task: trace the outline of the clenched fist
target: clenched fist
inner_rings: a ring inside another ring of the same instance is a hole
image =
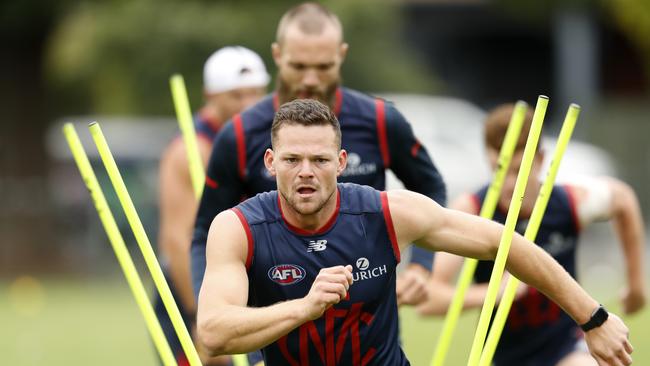
[[[321,317],[325,311],[333,305],[338,303],[347,297],[348,291],[353,282],[352,269],[351,265],[345,266],[338,266],[321,269],[313,283],[309,292],[305,298],[307,305],[307,317],[311,320]]]

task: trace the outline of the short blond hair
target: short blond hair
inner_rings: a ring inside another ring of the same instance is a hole
[[[280,46],[284,40],[289,24],[297,23],[298,27],[304,34],[317,35],[322,33],[328,24],[332,25],[341,33],[341,41],[343,38],[343,30],[339,17],[321,4],[313,2],[304,2],[289,9],[282,17],[279,22],[276,33],[276,41]]]

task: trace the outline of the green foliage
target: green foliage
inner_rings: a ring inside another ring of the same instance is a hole
[[[197,107],[201,102],[202,67],[205,60],[213,51],[223,46],[235,44],[245,45],[261,54],[272,73],[274,69],[269,47],[275,37],[275,28],[280,17],[295,1],[223,1],[219,2],[203,1],[145,0],[125,1],[115,0],[106,2],[79,3],[60,21],[48,44],[46,67],[49,83],[55,95],[73,95],[67,100],[60,99],[59,103],[68,104],[71,112],[96,113],[173,114],[168,82],[169,75],[179,71],[185,77],[192,106]],[[346,85],[365,90],[377,91],[381,90],[425,92],[434,89],[433,82],[423,75],[423,69],[399,43],[397,31],[399,25],[395,16],[395,4],[368,0],[353,2],[338,0],[325,3],[341,17],[345,30],[345,37],[352,47],[342,73]]]

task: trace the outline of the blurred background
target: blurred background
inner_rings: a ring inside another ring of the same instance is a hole
[[[154,350],[85,187],[67,149],[60,127],[65,120],[75,122],[126,240],[146,282],[150,283],[132,235],[86,129],[87,122],[100,121],[151,241],[155,246],[157,230],[157,167],[160,151],[177,132],[168,79],[175,71],[184,75],[193,108],[202,105],[202,66],[208,55],[222,46],[240,44],[259,52],[273,74],[270,49],[278,19],[295,1],[205,1],[193,0],[31,1],[1,1],[0,6],[0,82],[0,350],[4,363],[13,365],[156,364]],[[500,103],[523,99],[533,106],[539,93],[551,97],[544,130],[552,143],[570,102],[581,104],[582,112],[562,173],[612,174],[635,187],[648,223],[650,208],[650,146],[646,143],[650,132],[650,3],[646,0],[566,0],[562,1],[468,0],[442,0],[340,1],[322,2],[341,17],[350,51],[343,67],[344,85],[393,100],[413,124],[449,184],[450,196],[478,187],[489,176],[482,156],[481,121],[484,111]],[[609,224],[597,224],[586,233],[579,259],[582,282],[607,305],[618,310],[618,291],[624,284],[620,253]],[[411,311],[403,308],[405,348],[414,365],[426,364],[435,344],[439,320],[419,321]],[[650,364],[650,350],[641,346],[650,336],[640,324],[650,322],[648,309],[630,319],[637,364]],[[461,364],[469,347],[462,343],[473,334],[476,314],[464,315],[464,327],[449,364]]]

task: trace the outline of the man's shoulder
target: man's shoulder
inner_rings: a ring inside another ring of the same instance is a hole
[[[381,212],[381,192],[374,188],[366,185],[361,185],[353,183],[338,183],[338,189],[341,195],[340,206],[340,211],[353,214],[368,213]]]
[[[233,121],[239,118],[245,129],[253,129],[261,127],[264,128],[270,128],[271,123],[272,123],[275,111],[274,104],[274,94],[269,94],[260,101],[242,112],[238,116],[233,117]]]
[[[253,225],[265,222],[274,221],[278,221],[277,198],[278,200],[277,190],[260,193],[252,197],[247,199],[235,206],[235,209],[239,210],[244,216],[249,224],[249,225]]]
[[[339,117],[342,123],[344,123],[349,119],[356,118],[360,118],[372,120],[376,118],[377,108],[376,104],[377,98],[356,90],[342,87],[341,89],[343,98],[343,104]]]
[[[381,115],[388,122],[394,120],[396,116],[400,115],[393,103],[383,98],[371,95],[357,90],[346,88],[340,88],[343,92],[343,106],[341,114],[341,119],[343,123],[346,117],[356,117],[374,121]]]
[[[348,99],[357,103],[361,103],[370,104],[374,103],[378,98],[366,93],[353,89],[345,87],[341,87],[340,89],[343,94],[344,100]]]
[[[272,95],[266,95],[261,101],[241,112],[235,115],[225,123],[218,133],[217,140],[228,141],[236,141],[238,132],[243,132],[244,136],[248,136],[249,134],[261,131],[266,134],[270,129],[272,122],[274,113],[273,104],[273,99]]]

